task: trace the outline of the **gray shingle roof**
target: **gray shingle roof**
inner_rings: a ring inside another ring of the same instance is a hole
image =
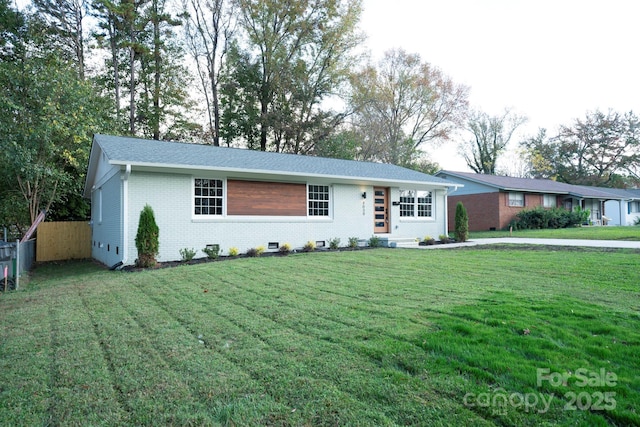
[[[283,173],[291,175],[339,177],[345,179],[364,179],[398,181],[453,186],[457,185],[443,179],[394,165],[279,153],[255,151],[251,150],[182,143],[103,135],[94,135],[94,142],[100,146],[110,163],[124,165],[153,166],[194,169],[241,171],[260,173]]]
[[[614,199],[626,198],[612,189],[596,187],[573,185],[546,179],[535,179],[479,174],[467,172],[445,171],[441,171],[437,175],[451,176],[469,180],[470,181],[487,185],[506,191],[516,191],[546,193],[573,195],[579,198]]]
[[[438,173],[467,179],[471,181],[488,185],[505,190],[520,191],[526,191],[567,194],[568,190],[568,184],[546,179],[536,179],[509,177],[503,176],[480,174],[468,172],[442,171]]]

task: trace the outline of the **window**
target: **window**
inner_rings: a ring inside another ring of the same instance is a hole
[[[417,201],[418,213],[418,217],[432,217],[432,196],[431,192],[419,191]]]
[[[400,217],[414,217],[415,199],[415,191],[409,190],[400,190]]]
[[[511,192],[509,193],[508,194],[508,206],[523,207],[524,205],[524,193],[518,192]]]
[[[428,191],[400,190],[400,217],[410,217],[431,218],[433,215],[433,204],[432,193]]]
[[[640,202],[638,201],[634,201],[632,202],[628,202],[629,204],[628,213],[636,213],[640,212]]]
[[[308,216],[329,216],[329,186],[319,185],[308,185]]]
[[[543,206],[547,208],[553,208],[557,206],[557,199],[556,195],[548,194],[544,194],[543,197]]]
[[[223,181],[218,179],[208,179],[196,178],[194,181],[194,215],[223,215]]]

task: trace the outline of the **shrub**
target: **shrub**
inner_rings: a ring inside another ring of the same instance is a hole
[[[540,206],[530,209],[524,209],[517,214],[515,220],[509,225],[516,229],[553,229],[570,227],[580,225],[587,222],[590,216],[589,210],[583,210],[579,207],[572,211],[567,210],[563,208],[557,208],[546,209]]]
[[[258,257],[262,255],[265,251],[266,250],[264,246],[259,246],[255,248],[250,248],[246,253],[247,256],[252,257]]]
[[[341,239],[339,238],[330,238],[329,241],[329,248],[333,250],[335,250],[339,248],[340,243]]]
[[[229,250],[229,256],[234,257],[238,255],[239,253],[239,251],[237,247],[231,247]]]
[[[304,245],[303,250],[305,252],[311,252],[315,250],[316,248],[315,242],[309,241]]]
[[[356,248],[358,245],[358,240],[360,240],[356,237],[349,237],[348,240],[348,247],[351,248]]]
[[[380,237],[373,235],[375,236],[371,236],[368,242],[368,245],[373,248],[380,247],[382,244]]]
[[[291,247],[289,243],[285,243],[279,247],[279,253],[283,255],[288,255],[291,251]]]
[[[452,242],[449,236],[445,234],[441,234],[440,236],[439,234],[439,240],[444,244]]]
[[[214,245],[213,245],[205,247],[205,248],[201,250],[206,254],[209,259],[217,259],[221,250],[218,244]]]
[[[196,253],[196,252],[192,247],[191,249],[187,248],[184,248],[179,250],[180,256],[181,254],[182,261],[190,261],[195,257]]]
[[[469,231],[468,226],[468,215],[466,210],[461,201],[456,204],[455,221],[455,237],[456,241],[460,242],[464,242],[468,240]]]
[[[159,228],[156,223],[153,210],[147,203],[140,214],[140,217],[135,242],[138,253],[138,257],[137,262],[138,266],[145,268],[154,266],[157,262],[155,258],[159,251]]]
[[[633,225],[636,226],[640,226],[640,217],[636,217],[636,219],[634,221]]]
[[[428,245],[434,245],[435,243],[435,239],[430,236],[425,236],[424,240],[423,241]]]

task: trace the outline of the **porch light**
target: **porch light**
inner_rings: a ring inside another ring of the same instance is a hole
[[[364,193],[363,191],[361,195],[362,199],[366,199],[367,196],[366,191]]]

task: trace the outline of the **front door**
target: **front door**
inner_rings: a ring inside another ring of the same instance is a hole
[[[374,233],[389,233],[388,201],[388,197],[389,189],[381,187],[374,187]]]

